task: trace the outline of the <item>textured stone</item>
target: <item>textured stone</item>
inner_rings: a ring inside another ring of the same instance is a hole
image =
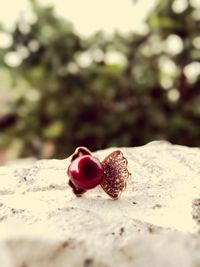
[[[66,170],[70,159],[58,160],[43,160],[30,164],[13,165],[0,168],[0,267],[62,267],[66,266],[75,267],[99,267],[160,266],[175,267],[179,266],[184,267],[200,266],[200,238],[199,233],[200,211],[200,149],[173,145],[166,142],[153,142],[141,147],[120,149],[128,160],[128,168],[131,175],[127,181],[127,187],[119,200],[111,200],[99,186],[88,192],[81,198],[77,198],[72,194],[71,189],[67,184]],[[103,151],[99,151],[95,154],[102,160],[115,149],[108,149]]]

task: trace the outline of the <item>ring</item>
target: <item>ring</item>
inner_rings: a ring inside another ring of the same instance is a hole
[[[126,187],[126,182],[129,175],[129,172],[127,168],[128,163],[127,159],[123,155],[123,153],[119,150],[115,150],[110,154],[101,162],[97,158],[92,155],[91,151],[84,147],[78,147],[72,155],[70,164],[67,170],[67,174],[69,178],[68,184],[72,189],[73,193],[78,197],[80,197],[87,191],[94,188],[99,185],[100,185],[105,192],[107,194],[113,199],[118,199]]]

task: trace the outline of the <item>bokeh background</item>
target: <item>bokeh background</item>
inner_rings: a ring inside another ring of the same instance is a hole
[[[84,1],[75,1],[77,9],[70,9],[70,1],[54,1],[47,3],[46,1],[26,0],[27,4],[11,25],[4,17],[15,9],[10,0],[10,7],[4,10],[5,2],[1,3],[0,32],[0,164],[4,164],[7,160],[23,157],[50,158],[63,158],[69,155],[79,145],[86,146],[92,150],[101,149],[112,146],[139,146],[156,139],[165,139],[173,143],[191,146],[200,146],[200,0],[185,0],[121,1],[121,6],[115,5],[115,1],[101,1],[101,9],[95,1],[87,1],[89,5],[84,5]]]

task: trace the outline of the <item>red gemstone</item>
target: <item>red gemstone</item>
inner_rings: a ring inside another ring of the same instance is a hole
[[[90,151],[85,147],[78,147],[78,149],[77,147],[75,151],[72,155],[71,158],[71,162],[75,160],[77,158],[84,155],[92,155]]]
[[[77,158],[73,160],[68,169],[68,174],[72,183],[78,188],[85,189],[85,190],[94,188],[95,187],[99,184],[102,178],[103,174],[103,169],[101,164],[99,160],[96,158],[90,155],[85,155]]]

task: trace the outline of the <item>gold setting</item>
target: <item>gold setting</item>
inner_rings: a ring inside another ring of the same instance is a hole
[[[102,164],[104,172],[102,180],[100,184],[104,191],[113,199],[117,199],[119,198],[126,187],[126,182],[129,175],[129,172],[127,168],[128,163],[127,159],[123,156],[123,154],[120,150],[116,150],[109,155],[103,160]]]

